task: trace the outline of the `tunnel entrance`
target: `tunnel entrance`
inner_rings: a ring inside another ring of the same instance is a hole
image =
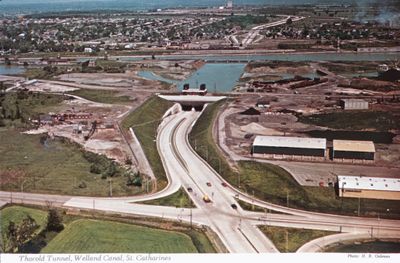
[[[198,105],[185,105],[181,104],[183,112],[184,111],[191,111],[193,110],[198,111],[202,111],[204,107],[204,104]]]

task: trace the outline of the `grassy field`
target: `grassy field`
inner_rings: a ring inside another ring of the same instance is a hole
[[[265,212],[268,210],[266,209],[265,209],[256,205],[251,204],[238,199],[236,199],[236,200],[242,209],[248,211],[261,212]]]
[[[17,224],[21,223],[24,218],[29,215],[33,218],[40,227],[37,231],[38,233],[46,227],[47,219],[47,212],[41,210],[20,206],[10,206],[3,208],[0,212],[0,222],[1,230],[4,231],[7,229],[9,222],[12,221]]]
[[[81,90],[76,90],[68,93],[70,94],[82,97],[88,100],[101,103],[114,104],[127,104],[132,102],[132,99],[128,96],[120,96],[117,91],[107,90],[99,90],[79,89]]]
[[[57,138],[53,140],[44,141],[42,135],[26,135],[14,130],[0,130],[0,181],[1,190],[8,190],[45,193],[94,196],[109,196],[109,181],[101,179],[101,175],[90,173],[91,162],[84,158],[84,151],[78,146],[65,140]],[[113,179],[113,196],[132,195],[137,194],[142,192],[141,188],[126,186],[127,179],[123,176],[115,176]],[[82,187],[83,182],[87,187]]]
[[[121,223],[108,221],[82,219],[74,221],[70,224],[47,245],[41,252],[44,253],[196,253],[197,251],[190,237],[184,234],[180,233]]]
[[[339,62],[330,62],[320,63],[321,65],[322,66],[326,68],[330,71],[336,74],[350,73],[367,72],[376,72],[377,67],[379,63],[370,61],[366,62],[356,61],[358,62],[350,62],[343,61]]]
[[[66,227],[61,233],[43,231],[47,220],[47,211],[39,209],[20,206],[10,206],[1,210],[1,226],[3,230],[10,220],[18,223],[27,215],[32,216],[41,227],[38,232],[42,231],[26,248],[25,253],[97,253],[101,252],[108,253],[116,252],[139,253],[213,253],[217,252],[203,231],[196,229],[191,229],[178,225],[174,226],[167,223],[164,227],[160,221],[160,228],[156,228],[139,225],[134,220],[115,218],[104,218],[101,216],[95,220],[73,215],[63,215],[63,222]]]
[[[156,96],[149,99],[137,109],[125,118],[122,123],[123,129],[127,131],[131,126],[142,146],[148,160],[157,179],[158,189],[159,190],[163,188],[167,185],[167,180],[161,160],[157,150],[156,141],[157,129],[166,110],[174,104],[170,102],[162,99]]]
[[[55,111],[58,107],[59,108],[64,100],[64,96],[48,94],[30,93],[20,91],[16,93],[8,93],[0,97],[0,126],[5,126],[24,127],[30,125],[29,119],[36,118],[41,114],[47,113],[51,111]]]
[[[212,123],[217,113],[218,108],[222,105],[223,101],[211,105],[207,108],[194,126],[189,136],[190,143],[194,149],[194,139],[196,139],[197,151],[200,156],[204,159],[217,171],[221,170],[221,175],[232,185],[256,197],[266,201],[285,206],[289,203],[289,207],[313,211],[351,215],[358,215],[358,199],[350,198],[338,198],[333,187],[303,187],[297,183],[287,171],[275,165],[250,161],[239,161],[237,164],[239,172],[234,171],[225,160],[215,143],[212,136]],[[360,215],[364,215],[373,217],[400,218],[400,201],[365,199],[360,200]],[[208,149],[208,156],[213,156],[213,159],[207,161],[207,154],[205,149]],[[220,159],[221,165],[219,163],[216,159]]]
[[[304,244],[314,239],[336,233],[336,232],[316,230],[289,228],[269,226],[260,226],[261,231],[271,240],[280,252],[294,252]]]
[[[305,116],[300,116],[298,121],[305,123],[336,129],[347,130],[360,130],[369,129],[380,131],[387,131],[393,129],[400,129],[400,124],[399,120],[400,116],[400,112],[367,111],[338,111],[340,112],[335,112]]]
[[[189,196],[187,194],[184,189],[181,188],[180,190],[173,194],[169,196],[163,198],[147,201],[142,202],[140,203],[151,205],[171,206],[183,208],[194,208],[196,207],[193,203]]]
[[[354,240],[350,242],[346,242],[337,244],[333,244],[327,248],[324,249],[324,252],[345,253],[400,253],[400,241],[384,240],[380,240],[372,239],[370,240]]]

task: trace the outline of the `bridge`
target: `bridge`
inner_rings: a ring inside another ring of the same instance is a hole
[[[201,111],[203,108],[205,104],[210,103],[216,102],[218,101],[226,98],[226,96],[209,96],[189,95],[158,95],[159,97],[163,99],[181,104],[183,110],[188,111],[192,110],[193,108],[197,111]]]

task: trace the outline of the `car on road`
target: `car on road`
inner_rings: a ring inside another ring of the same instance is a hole
[[[237,209],[237,205],[235,204],[231,204],[231,207],[236,210]]]
[[[209,182],[207,182],[206,185],[210,187],[211,187],[211,183]]]
[[[221,185],[224,187],[227,187],[227,184],[224,182],[223,181]]]
[[[203,201],[207,203],[210,203],[211,202],[210,198],[206,195],[203,196]]]
[[[190,187],[188,187],[187,190],[188,192],[192,192],[194,190]]]

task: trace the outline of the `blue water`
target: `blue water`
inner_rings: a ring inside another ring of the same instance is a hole
[[[3,64],[0,64],[0,75],[13,75],[22,73],[26,70],[22,67],[18,66],[7,66]]]
[[[222,56],[210,55],[162,55],[156,56],[157,59],[168,60],[185,60],[199,59],[215,61],[237,60],[254,61],[270,60],[283,61],[293,61],[297,62],[306,61],[392,61],[400,58],[400,52],[395,53],[321,53],[299,54],[284,54],[282,53],[278,54],[256,55],[226,55]],[[119,61],[134,61],[143,60],[143,57],[119,57]],[[149,56],[147,59],[151,58]]]
[[[199,87],[200,84],[206,84],[208,90],[213,92],[215,90],[219,92],[230,92],[237,83],[244,70],[245,64],[223,64],[225,63],[218,64],[213,64],[206,64],[187,79],[183,81],[178,84],[178,89],[182,91],[184,83],[189,83],[191,87]]]
[[[136,74],[139,76],[143,78],[165,82],[171,84],[179,84],[180,81],[176,80],[168,79],[153,73],[154,72],[148,71],[140,71]]]
[[[202,84],[206,84],[207,89],[211,92],[217,91],[218,92],[230,92],[238,82],[238,81],[244,70],[245,64],[233,63],[229,64],[223,63],[209,63],[211,64],[206,64],[190,76],[188,79],[181,81],[172,80],[163,78],[155,74],[150,71],[142,71],[138,72],[138,75],[144,78],[155,80],[163,81],[172,84],[176,84],[178,90],[182,90],[184,84],[189,83],[191,88],[198,88]]]
[[[0,14],[19,14],[49,12],[76,11],[110,10],[119,10],[140,11],[159,8],[211,7],[219,6],[223,6],[226,4],[226,0],[200,0],[196,1],[190,0],[2,0],[0,3]],[[271,0],[234,0],[234,5],[238,6],[249,5],[271,5],[294,4],[323,4],[321,3],[338,4],[345,3],[350,4],[355,2],[352,0],[284,0],[279,1]]]

